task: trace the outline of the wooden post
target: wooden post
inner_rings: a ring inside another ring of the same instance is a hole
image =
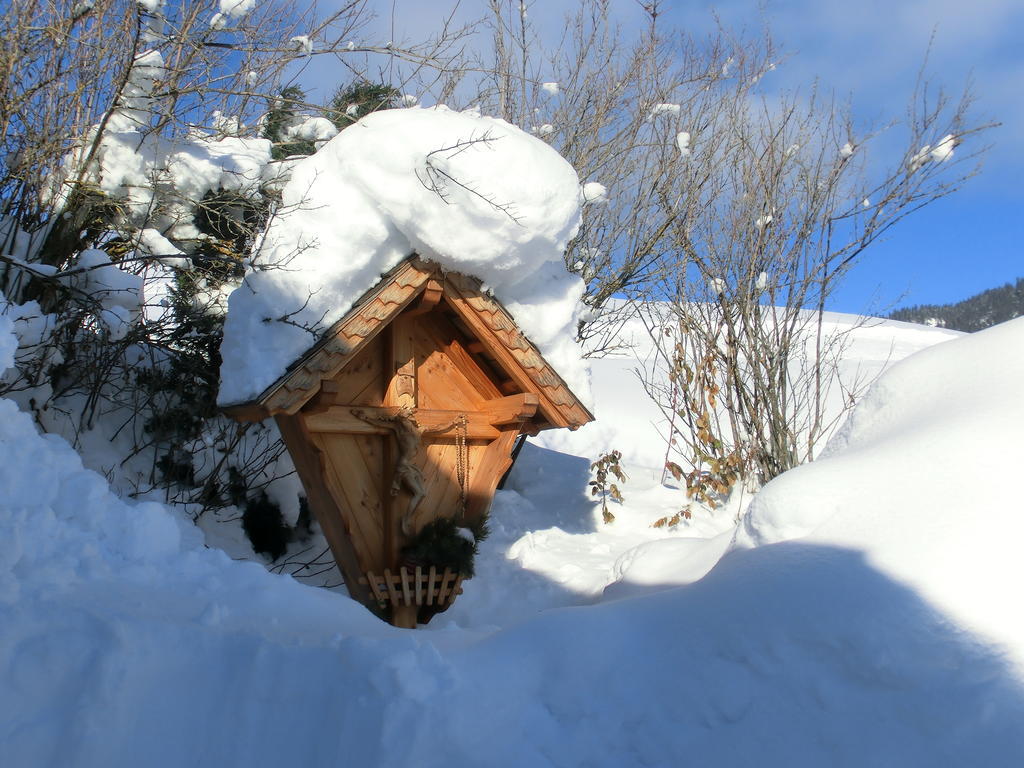
[[[416,363],[412,330],[410,320],[404,316],[398,316],[389,328],[390,365],[385,369],[391,372],[392,378],[388,385],[385,401],[385,405],[392,405],[400,407],[415,408],[417,403]]]
[[[393,374],[387,385],[384,403],[401,408],[415,409],[417,401],[417,372],[413,337],[409,320],[404,316],[398,316],[389,328],[385,370]],[[389,468],[385,496],[385,556],[389,564],[400,573],[400,542],[402,538],[400,527],[401,510],[409,504],[410,496],[403,488],[397,496],[389,495],[396,458],[390,437],[385,437],[387,448],[385,466]],[[417,626],[418,606],[392,601],[390,623],[396,627],[413,628]]]
[[[467,491],[467,502],[466,517],[468,522],[473,522],[486,513],[492,499],[498,483],[512,463],[511,453],[519,431],[515,426],[509,426],[504,430],[499,438],[490,443],[484,451],[483,456],[473,475]]]
[[[383,466],[384,470],[381,487],[381,506],[383,517],[383,551],[385,562],[391,566],[398,567],[398,543],[397,539],[400,534],[398,527],[398,516],[396,512],[396,500],[401,497],[392,496],[390,492],[394,478],[395,451],[389,434],[385,433],[382,437]]]
[[[395,627],[412,629],[417,627],[417,618],[419,606],[411,605],[398,604],[392,606],[392,611],[390,619],[390,623]]]
[[[389,377],[386,383],[384,404],[401,408],[415,408],[417,386],[414,344],[408,320],[400,314],[389,327],[386,336],[384,370]],[[397,459],[391,437],[385,434],[385,465],[387,469],[384,486],[384,519],[385,557],[388,564],[396,569],[401,565],[398,561],[401,541],[400,521],[401,515],[399,511],[408,505],[410,497],[404,489],[395,497],[390,494],[395,463]]]
[[[344,577],[348,591],[353,598],[365,603],[369,601],[369,591],[359,581],[362,571],[357,554],[353,548],[351,537],[335,501],[324,482],[324,468],[322,460],[300,416],[277,415],[275,420],[294,463],[298,475],[306,491],[308,504],[318,521]]]

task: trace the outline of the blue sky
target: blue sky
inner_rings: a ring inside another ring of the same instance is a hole
[[[901,116],[931,40],[929,71],[937,82],[956,95],[969,81],[976,97],[975,122],[1001,122],[982,142],[992,144],[983,171],[959,192],[910,217],[870,249],[833,298],[831,309],[850,312],[883,312],[894,306],[956,301],[1024,275],[1024,194],[1020,183],[1024,169],[1024,0],[860,0],[856,3],[834,0],[721,0],[661,0],[661,22],[697,33],[712,29],[716,14],[728,28],[755,32],[767,23],[782,57],[782,64],[764,80],[765,91],[804,88],[816,78],[822,86],[854,104],[854,116],[866,126]],[[455,0],[370,0],[381,17],[375,26],[383,37],[417,39],[434,31]],[[526,0],[535,23],[556,31],[573,0]],[[644,22],[637,0],[611,0],[612,9],[626,27]],[[458,16],[468,20],[482,13],[483,0],[462,0]]]
[[[905,220],[884,242],[873,247],[834,298],[833,309],[860,312],[875,302],[881,309],[891,304],[945,303],[958,300],[1024,275],[1024,196],[1020,182],[1024,174],[1024,2],[1017,0],[860,0],[854,3],[831,0],[777,0],[764,3],[764,14],[786,58],[775,74],[781,89],[808,83],[816,76],[840,96],[850,95],[857,115],[867,121],[902,113],[933,33],[929,70],[953,93],[970,81],[976,98],[975,119],[1003,123],[987,135],[992,146],[981,173],[956,194]],[[750,2],[693,3],[668,0],[666,18],[682,25],[702,25],[713,8],[727,25],[758,24],[757,4]]]

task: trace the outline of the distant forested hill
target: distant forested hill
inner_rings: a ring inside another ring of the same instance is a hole
[[[895,310],[889,317],[896,320],[931,325],[968,332],[974,332],[1020,316],[1024,315],[1024,278],[1018,278],[1015,283],[1008,283],[1000,287],[990,289],[955,304],[941,305],[923,305]]]

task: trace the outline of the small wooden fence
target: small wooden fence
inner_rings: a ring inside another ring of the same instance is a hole
[[[462,594],[463,575],[447,568],[440,572],[434,565],[425,570],[419,565],[412,569],[403,567],[395,574],[389,569],[385,569],[382,576],[369,571],[366,576],[360,579],[360,583],[367,584],[373,596],[382,607],[389,603],[393,606],[436,606],[440,608],[446,607],[452,603],[458,594]]]

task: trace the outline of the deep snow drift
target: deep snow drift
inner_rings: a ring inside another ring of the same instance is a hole
[[[1022,469],[1024,416],[1021,393],[1024,380],[1024,320],[1017,319],[962,340],[923,351],[891,368],[863,399],[822,459],[785,474],[758,494],[736,537],[739,546],[757,546],[793,539],[818,546],[845,547],[861,553],[870,567],[907,587],[947,615],[957,625],[999,641],[1024,671],[1024,610],[1020,609],[1019,547],[1024,538],[1024,517],[1015,483]]]
[[[584,495],[588,459],[531,448],[493,510],[496,531],[464,596],[425,631],[393,630],[341,595],[308,588],[202,547],[197,532],[157,504],[129,505],[115,498],[59,438],[38,436],[27,416],[0,402],[0,689],[0,752],[8,766],[352,765],[403,766],[749,765],[1014,765],[1024,760],[1021,612],[1011,588],[1024,577],[1024,564],[1012,549],[1024,536],[1014,478],[1022,463],[1024,319],[939,345],[904,360],[880,380],[820,462],[784,476],[761,491],[732,539],[728,518],[699,520],[677,532],[654,531],[644,524],[678,501],[680,491],[630,482],[617,522],[605,527]],[[507,618],[504,628],[463,628],[471,614]],[[576,589],[604,567],[605,593]],[[612,568],[608,560],[626,541],[634,543]]]
[[[231,295],[223,342],[220,400],[224,405],[253,398],[275,381],[316,339],[316,334],[340,318],[387,270],[412,253],[483,280],[579,397],[588,398],[587,376],[573,334],[585,284],[564,269],[564,248],[577,231],[583,194],[575,171],[553,148],[502,120],[440,107],[377,111],[345,130],[315,154],[296,163],[283,193],[282,207],[273,218],[242,286]]]

